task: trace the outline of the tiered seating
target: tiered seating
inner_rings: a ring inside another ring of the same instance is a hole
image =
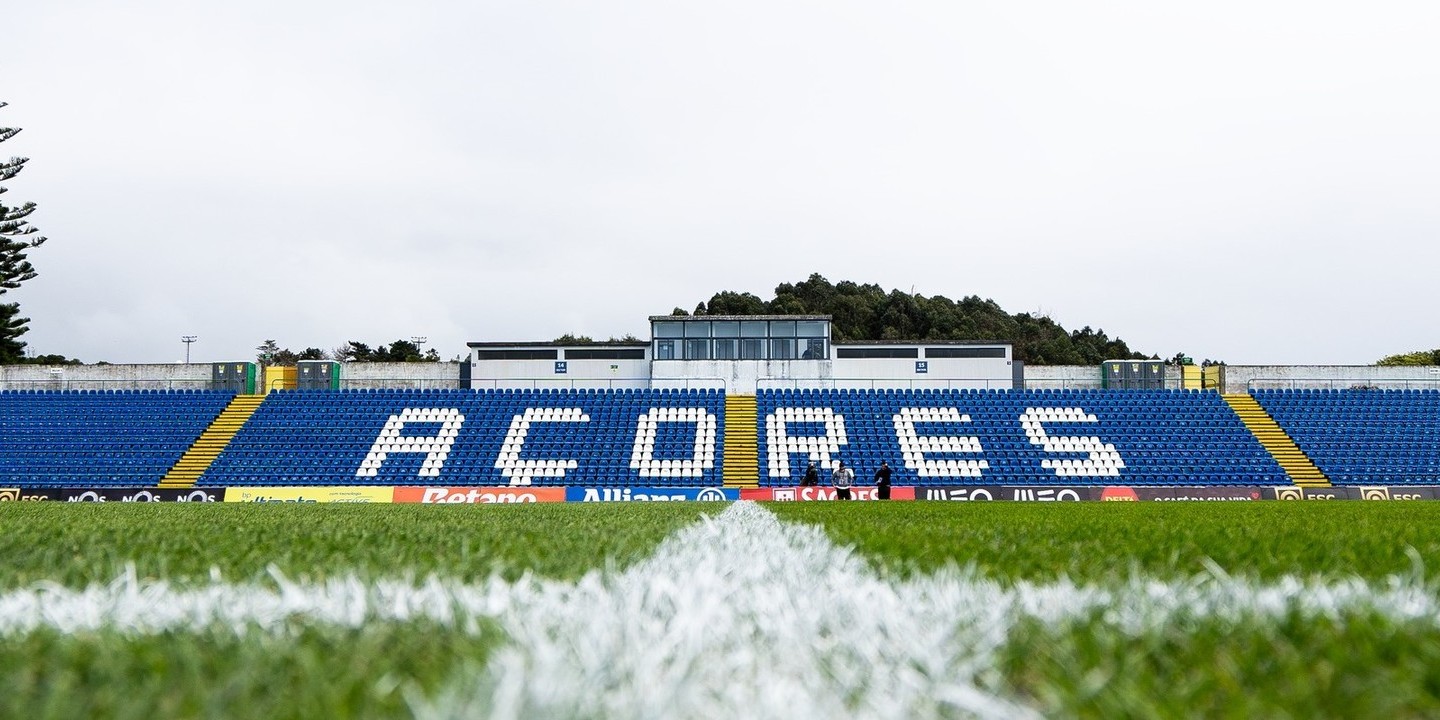
[[[1440,392],[1416,390],[1257,390],[1251,394],[1334,484],[1440,484]]]
[[[896,485],[1015,484],[1237,485],[1286,484],[1286,475],[1216,393],[1178,391],[1042,390],[1038,391],[850,390],[777,390],[759,392],[761,485],[795,485],[812,457],[827,468],[832,460],[844,460],[865,483],[882,460],[890,462]]]
[[[153,486],[234,397],[233,393],[209,391],[126,391],[0,391],[0,484],[34,486]]]
[[[677,486],[719,486],[724,394],[714,390],[577,390],[388,390],[288,392],[271,394],[199,481],[203,485],[282,484]]]

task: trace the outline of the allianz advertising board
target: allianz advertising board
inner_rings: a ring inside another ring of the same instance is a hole
[[[723,488],[664,488],[650,487],[594,488],[569,487],[566,491],[566,502],[642,502],[671,501],[732,501],[740,499],[738,490]]]

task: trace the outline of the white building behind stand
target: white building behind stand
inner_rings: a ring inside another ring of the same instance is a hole
[[[1009,343],[832,343],[830,315],[778,315],[770,316],[652,316],[650,342],[611,342],[587,344],[470,342],[470,388],[724,388],[728,393],[751,394],[758,389],[848,388],[861,389],[891,388],[1006,389],[1023,387],[1023,368]]]

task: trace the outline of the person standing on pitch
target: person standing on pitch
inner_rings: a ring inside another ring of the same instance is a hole
[[[882,461],[881,466],[875,471],[874,480],[877,490],[877,497],[881,500],[886,500],[890,499],[891,478],[891,470],[887,462]]]
[[[813,460],[808,466],[801,483],[802,486],[817,486],[819,478],[818,470]]]
[[[835,469],[832,474],[832,484],[836,491],[836,499],[843,500],[851,500],[851,490],[854,480],[854,472],[844,465],[843,461],[837,461]]]

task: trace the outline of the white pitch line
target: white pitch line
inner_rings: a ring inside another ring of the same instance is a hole
[[[296,584],[276,574],[274,587],[228,584],[215,576],[209,585],[183,589],[127,574],[112,583],[74,590],[52,584],[0,593],[0,637],[51,628],[70,633],[107,629],[133,634],[225,627],[237,632],[281,631],[297,622],[355,627],[374,622],[424,619],[474,633],[485,619],[493,621],[511,637],[484,668],[457,668],[445,692],[411,702],[420,717],[758,717],[1024,717],[1032,712],[982,689],[994,674],[994,659],[1017,622],[1030,617],[1053,624],[1098,613],[1120,631],[1135,633],[1168,625],[1179,617],[1237,620],[1366,611],[1397,619],[1440,623],[1440,601],[1419,577],[1393,578],[1381,588],[1358,579],[1337,581],[1282,579],[1270,584],[1231,578],[1219,570],[1181,583],[1138,579],[1112,587],[1080,586],[1067,582],[1004,585],[958,568],[901,582],[878,574],[848,548],[837,546],[817,527],[786,523],[757,505],[743,501],[668,538],[650,558],[622,571],[593,571],[575,583],[524,578],[468,584],[439,579],[375,581],[347,578]]]
[[[860,556],[831,542],[820,527],[783,523],[759,505],[742,502],[667,539],[650,558],[612,577],[591,576],[575,586],[554,586],[501,621],[512,641],[496,652],[484,674],[457,673],[448,692],[416,710],[420,718],[474,717],[477,707],[493,718],[550,717],[672,718],[715,717],[780,718],[905,718],[954,716],[959,711],[982,716],[1027,717],[1033,712],[976,688],[975,675],[989,668],[994,649],[1005,640],[1004,624],[970,622],[993,612],[993,607],[968,603],[962,585],[897,585],[874,573]]]

